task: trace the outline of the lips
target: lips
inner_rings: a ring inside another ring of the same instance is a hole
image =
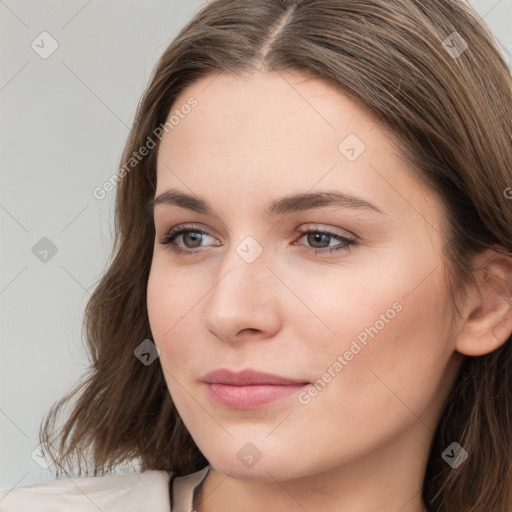
[[[224,384],[234,386],[267,385],[285,386],[302,385],[309,384],[308,381],[284,377],[272,374],[248,369],[239,372],[235,372],[227,369],[219,369],[210,372],[200,379],[203,382],[210,384]]]
[[[295,379],[253,370],[244,370],[238,373],[227,369],[218,369],[207,374],[200,379],[206,386],[208,396],[214,403],[228,409],[251,409],[271,403],[300,391],[311,383],[304,380]]]

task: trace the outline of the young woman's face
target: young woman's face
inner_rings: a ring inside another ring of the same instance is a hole
[[[158,154],[157,186],[154,213],[156,236],[148,290],[148,315],[169,390],[184,422],[201,451],[216,470],[243,478],[286,480],[323,472],[345,464],[372,460],[372,465],[391,467],[406,460],[418,469],[425,465],[428,446],[460,361],[454,337],[450,337],[451,299],[444,279],[441,255],[443,217],[439,200],[416,180],[379,124],[355,103],[325,83],[294,74],[262,73],[243,79],[224,74],[206,77],[186,89],[173,106],[171,129],[164,134]],[[208,379],[207,374],[221,368],[235,373],[249,369],[293,380],[293,384],[266,379],[235,382],[219,376]],[[169,231],[189,230],[177,235]]]

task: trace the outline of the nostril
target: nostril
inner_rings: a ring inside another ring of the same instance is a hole
[[[261,332],[257,329],[253,328],[245,328],[241,330],[238,334],[242,333],[246,331],[257,332]]]

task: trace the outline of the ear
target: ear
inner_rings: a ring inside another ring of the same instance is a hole
[[[470,356],[480,356],[494,351],[506,342],[512,332],[512,258],[504,254],[498,253],[490,248],[478,255],[474,263],[474,273],[478,288],[473,285],[469,292],[469,299],[466,305],[464,322],[458,334],[455,347],[458,352]]]

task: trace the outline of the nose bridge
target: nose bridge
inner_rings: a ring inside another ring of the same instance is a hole
[[[211,292],[211,300],[220,303],[226,301],[234,307],[260,301],[264,298],[269,298],[267,293],[263,293],[265,289],[270,292],[269,279],[272,275],[267,268],[268,261],[262,246],[252,237],[247,237],[227,251],[219,268],[219,277]]]
[[[265,331],[271,330],[277,326],[278,314],[276,300],[275,288],[272,284],[273,275],[267,267],[269,263],[267,254],[262,245],[253,236],[246,236],[237,244],[229,248],[224,255],[218,270],[218,277],[208,296],[208,304],[205,311],[205,319],[206,327],[223,339],[232,339],[240,330],[247,329]]]

